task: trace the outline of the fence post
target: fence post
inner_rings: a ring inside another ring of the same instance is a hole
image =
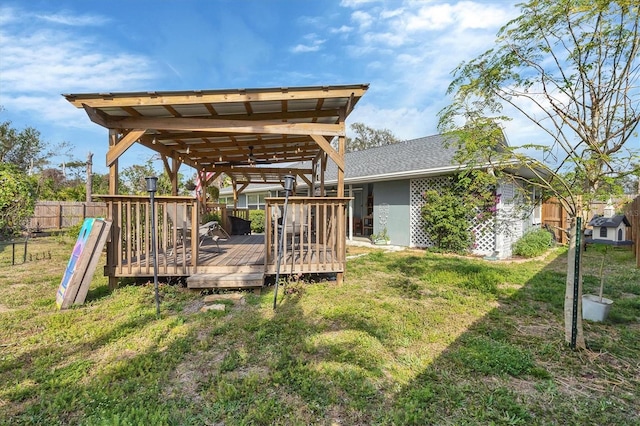
[[[63,213],[63,205],[61,204],[59,204],[58,221],[57,228],[58,230],[62,229]]]

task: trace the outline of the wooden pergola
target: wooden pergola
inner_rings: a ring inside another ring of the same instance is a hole
[[[338,165],[338,195],[344,195],[345,120],[368,88],[368,84],[353,85],[280,88],[113,93],[65,94],[65,98],[78,108],[84,108],[91,121],[109,129],[109,147],[106,160],[109,171],[110,194],[118,194],[118,160],[134,143],[138,143],[158,153],[173,184],[174,195],[177,195],[179,167],[183,164],[193,167],[203,178],[207,172],[213,173],[209,181],[223,173],[231,177],[234,183],[241,187],[253,183],[279,183],[284,174],[292,173],[304,180],[311,186],[323,183],[323,172],[328,156]],[[308,160],[312,165],[310,169],[293,169],[276,165]],[[330,143],[337,137],[337,151]]]
[[[282,183],[285,175],[291,174],[306,182],[310,189],[320,188],[319,194],[324,194],[324,173],[329,157],[338,167],[337,197],[344,197],[344,185],[345,121],[368,88],[368,84],[353,85],[157,92],[65,94],[65,98],[77,108],[83,108],[91,121],[109,130],[106,163],[109,169],[109,196],[118,195],[118,160],[133,144],[138,143],[159,154],[172,184],[172,195],[178,195],[178,172],[183,163],[195,169],[204,185],[223,174],[230,176],[234,185],[235,196],[251,183]],[[291,168],[293,162],[307,162],[310,168]],[[339,235],[343,240],[347,235]]]

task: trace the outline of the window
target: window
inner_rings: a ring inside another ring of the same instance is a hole
[[[247,194],[247,206],[249,210],[257,210],[264,209],[265,205],[265,199],[268,193],[264,192],[266,193]]]
[[[603,238],[607,238],[607,230],[608,228],[604,226],[600,227],[600,237]]]
[[[233,206],[233,197],[229,197],[227,196],[225,197],[219,197],[219,201],[217,201],[221,204],[224,204],[229,207],[229,206]]]

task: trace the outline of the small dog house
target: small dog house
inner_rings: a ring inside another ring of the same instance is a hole
[[[626,241],[626,227],[631,225],[625,215],[620,214],[609,217],[603,216],[595,216],[588,224],[593,227],[592,237],[594,241],[600,240],[615,243]]]

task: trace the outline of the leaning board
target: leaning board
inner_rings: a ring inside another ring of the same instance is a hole
[[[80,230],[78,237],[56,295],[56,303],[60,309],[67,309],[73,304],[83,304],[91,281],[111,226],[111,222],[95,218],[86,218]]]

